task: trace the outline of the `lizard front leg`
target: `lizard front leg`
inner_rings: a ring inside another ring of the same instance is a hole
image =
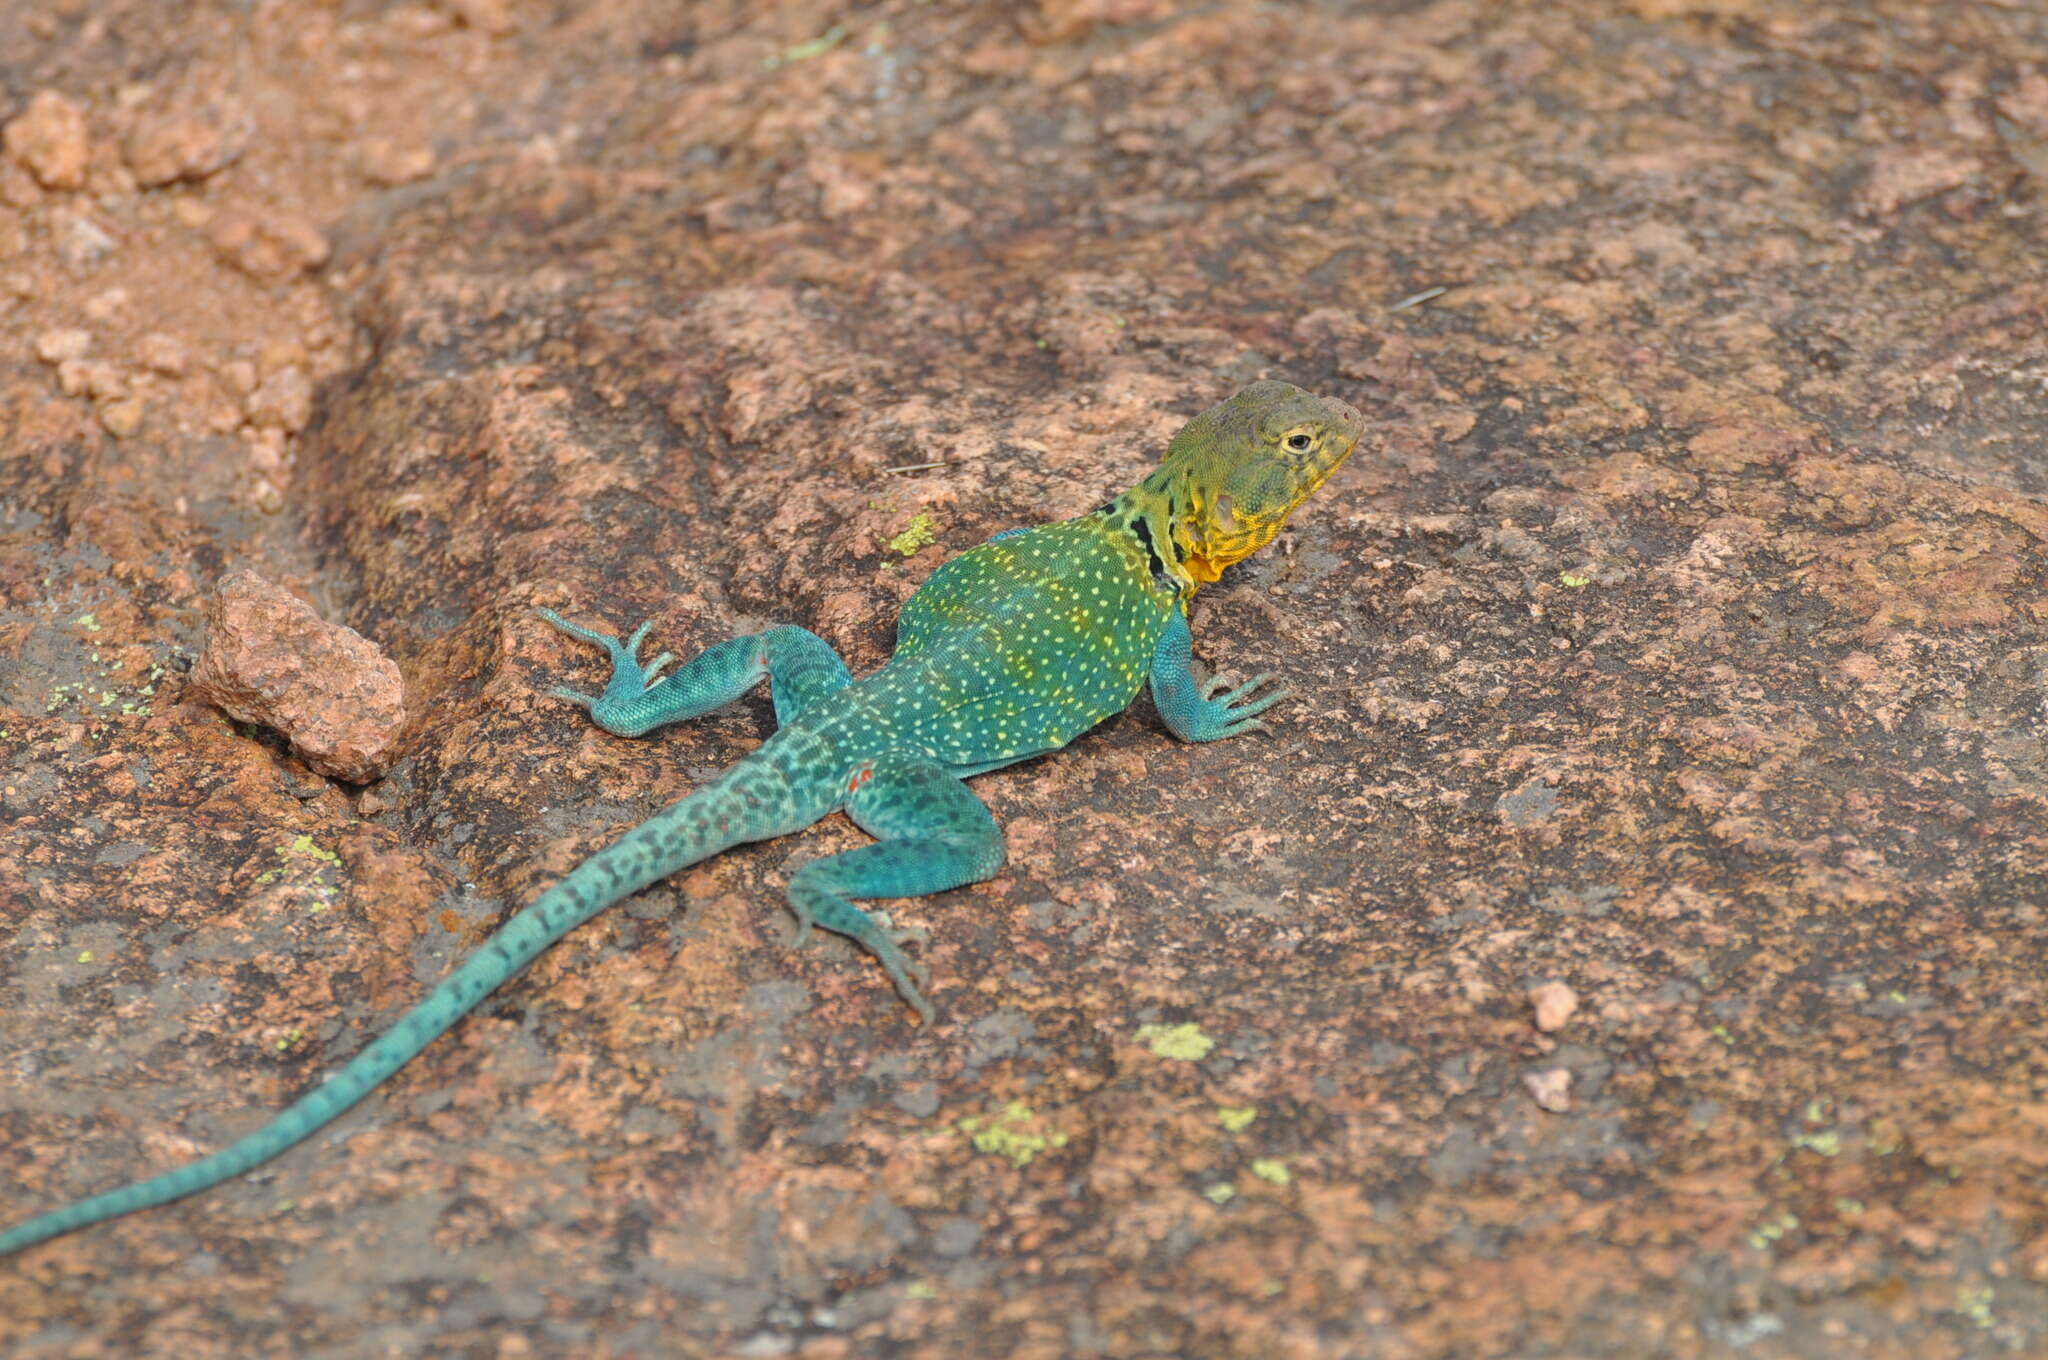
[[[1170,730],[1184,741],[1206,742],[1237,735],[1264,727],[1258,716],[1290,693],[1284,684],[1253,697],[1273,676],[1264,673],[1223,694],[1224,682],[1213,678],[1205,684],[1196,682],[1192,672],[1192,636],[1183,610],[1175,607],[1157,645],[1150,669],[1150,685],[1155,707]]]
[[[813,923],[853,938],[876,956],[903,997],[929,1025],[935,1014],[919,989],[930,984],[928,970],[902,953],[900,944],[922,932],[890,930],[850,899],[924,895],[979,881],[993,875],[1005,859],[1002,834],[991,813],[953,773],[922,757],[891,753],[860,765],[851,778],[847,811],[857,824],[878,838],[878,843],[806,863],[793,874],[786,892],[799,921],[798,945],[806,939]]]
[[[558,629],[607,651],[614,667],[603,694],[593,697],[568,688],[554,688],[550,693],[586,707],[598,725],[614,735],[636,737],[663,725],[696,717],[736,700],[764,676],[769,676],[778,726],[812,703],[850,684],[850,670],[829,644],[803,628],[787,625],[733,639],[708,649],[665,678],[656,678],[671,658],[666,652],[644,667],[636,657],[652,622],[644,623],[625,640],[568,622],[551,610],[537,608],[536,613]]]

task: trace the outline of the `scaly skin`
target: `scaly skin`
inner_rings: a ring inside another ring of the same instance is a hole
[[[939,567],[903,608],[893,660],[860,682],[823,640],[787,626],[717,645],[660,680],[666,654],[644,668],[636,660],[646,624],[624,642],[540,611],[551,624],[610,653],[612,676],[601,696],[554,691],[588,708],[601,728],[628,737],[714,710],[770,677],[778,732],[715,781],[632,829],[517,914],[366,1050],[259,1130],[209,1157],[34,1218],[0,1236],[2,1255],[88,1224],[181,1197],[245,1172],[311,1135],[367,1094],[568,931],[648,884],[737,843],[788,834],[843,808],[877,843],[802,865],[786,889],[804,939],[814,924],[852,937],[874,954],[906,1001],[929,1023],[925,970],[900,949],[907,932],[888,930],[853,901],[938,892],[991,877],[1005,857],[1000,830],[964,778],[1058,748],[1128,705],[1146,679],[1165,724],[1183,740],[1210,741],[1259,728],[1260,714],[1284,696],[1261,676],[1223,695],[1192,677],[1186,603],[1201,586],[1272,539],[1291,511],[1351,453],[1363,422],[1353,408],[1278,382],[1260,382],[1195,418],[1175,437],[1159,467],[1125,495],[1071,521],[1004,533]]]

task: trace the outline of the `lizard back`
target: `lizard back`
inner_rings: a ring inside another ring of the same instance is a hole
[[[1124,523],[1102,511],[1000,537],[942,564],[903,607],[895,658],[846,696],[905,741],[956,769],[1010,760],[1060,747],[1128,705],[1140,687],[1174,601],[1170,588],[1155,578],[1142,544]]]

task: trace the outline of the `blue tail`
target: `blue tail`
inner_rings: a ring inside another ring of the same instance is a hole
[[[787,786],[780,773],[758,751],[705,788],[662,811],[578,867],[529,906],[514,915],[423,1000],[355,1058],[260,1129],[219,1152],[156,1177],[100,1194],[32,1219],[0,1235],[1,1256],[84,1226],[177,1199],[248,1171],[314,1134],[359,1101],[562,936],[610,905],[658,879],[738,843],[792,830]]]

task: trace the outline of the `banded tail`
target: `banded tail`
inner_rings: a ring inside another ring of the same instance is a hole
[[[158,1176],[81,1200],[0,1233],[0,1257],[99,1221],[173,1201],[241,1175],[313,1135],[358,1102],[560,938],[608,906],[663,877],[738,843],[798,829],[773,815],[791,807],[781,772],[763,758],[764,747],[726,771],[718,780],[661,811],[576,868],[534,902],[511,917],[420,1002],[361,1053],[262,1127],[221,1151]]]

